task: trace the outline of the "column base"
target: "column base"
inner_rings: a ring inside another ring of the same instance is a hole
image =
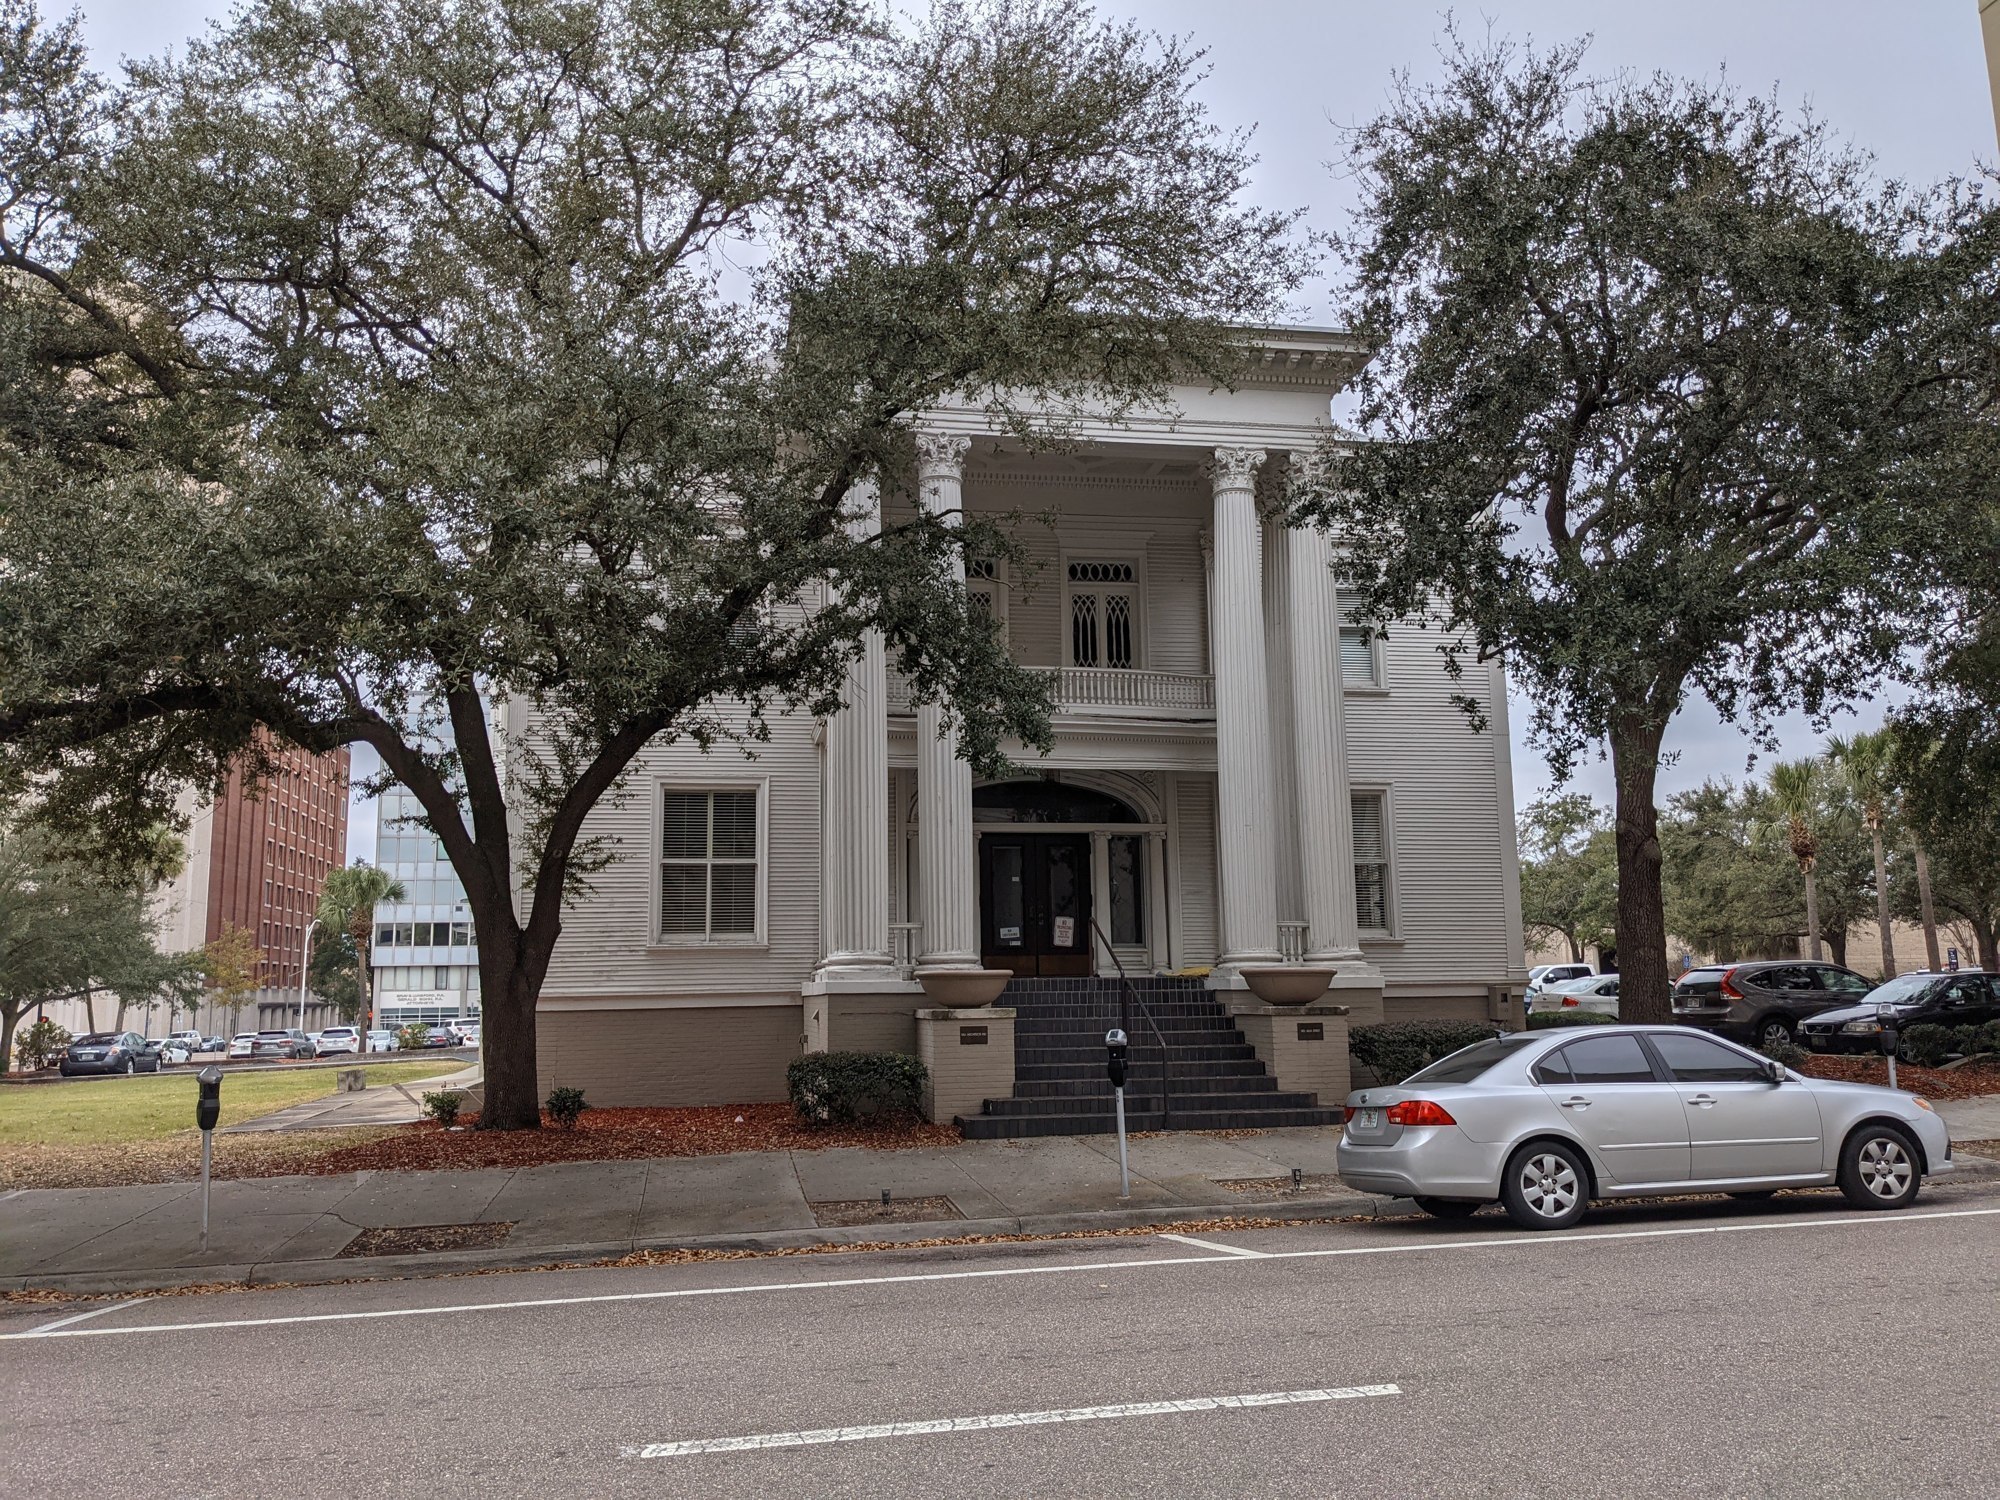
[[[1343,1004],[1315,1004],[1307,1007],[1266,1005],[1251,999],[1231,999],[1228,1003],[1229,1014],[1276,1081],[1279,1091],[1313,1093],[1322,1108],[1339,1108],[1350,1090],[1349,1009]]]
[[[1009,1006],[954,1009],[935,1008],[916,1011],[917,1054],[928,1070],[923,1102],[926,1118],[935,1123],[948,1123],[959,1116],[979,1115],[986,1099],[1011,1096],[1015,1074],[1015,1009]]]

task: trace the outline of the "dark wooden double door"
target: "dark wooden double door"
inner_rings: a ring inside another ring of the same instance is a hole
[[[1090,838],[1081,834],[987,832],[980,835],[980,902],[982,954],[985,966],[1027,976],[1086,976],[1091,973]]]

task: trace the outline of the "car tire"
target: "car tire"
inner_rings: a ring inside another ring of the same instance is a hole
[[[1922,1171],[1917,1146],[1907,1134],[1884,1123],[1865,1124],[1850,1134],[1842,1149],[1837,1182],[1849,1202],[1860,1209],[1889,1210],[1904,1208],[1914,1201],[1921,1187]]]
[[[1774,1014],[1760,1018],[1752,1028],[1752,1045],[1760,1049],[1777,1044],[1791,1044],[1794,1040],[1793,1023],[1786,1017]]]
[[[1484,1205],[1479,1200],[1447,1199],[1428,1197],[1418,1197],[1413,1200],[1423,1213],[1444,1220],[1462,1220],[1470,1218]]]
[[[1578,1149],[1558,1141],[1542,1141],[1522,1146],[1510,1159],[1502,1179],[1501,1201],[1513,1223],[1529,1229],[1552,1230],[1570,1227],[1582,1217],[1589,1204],[1589,1179],[1587,1165]]]

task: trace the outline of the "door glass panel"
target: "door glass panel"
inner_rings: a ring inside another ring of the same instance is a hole
[[[1676,1081],[1684,1083],[1762,1082],[1768,1077],[1762,1064],[1731,1048],[1704,1037],[1661,1032],[1653,1035],[1652,1040]]]
[[[1591,1084],[1657,1081],[1650,1062],[1636,1038],[1626,1035],[1594,1038],[1573,1043],[1564,1049],[1562,1054],[1577,1084]]]
[[[1143,918],[1144,905],[1143,892],[1143,841],[1138,837],[1120,836],[1108,839],[1110,919],[1110,938],[1113,943],[1136,945],[1145,941]]]
[[[1021,948],[1024,942],[1025,912],[1023,848],[1017,844],[994,845],[991,855],[991,895],[995,941],[1001,948]]]
[[[1051,947],[1058,950],[1072,950],[1083,945],[1080,887],[1076,845],[1065,843],[1050,843],[1047,849],[1048,913],[1049,929],[1046,937]]]

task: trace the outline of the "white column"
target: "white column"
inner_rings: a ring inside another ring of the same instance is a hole
[[[946,729],[939,705],[919,704],[917,716],[918,762],[918,869],[922,967],[980,967],[971,770],[959,755],[956,730]],[[919,502],[929,514],[949,516],[952,526],[962,506],[963,464],[970,442],[960,436],[918,435],[917,442]],[[953,577],[963,587],[963,560],[952,561]]]
[[[821,870],[822,955],[819,973],[848,975],[890,969],[889,920],[887,714],[885,650],[881,632],[870,629],[862,638],[860,655],[850,664],[841,710],[826,722],[824,755]],[[879,493],[872,481],[854,491],[858,513],[848,522],[851,536],[872,536],[880,530]]]
[[[1322,530],[1304,529],[1291,531],[1288,541],[1291,688],[1297,816],[1305,919],[1308,924],[1307,962],[1317,964],[1359,959],[1353,869],[1351,816],[1343,722],[1343,694],[1339,662],[1339,607],[1330,540]]]
[[[1264,631],[1260,521],[1254,492],[1255,474],[1264,454],[1250,449],[1216,449],[1214,457],[1213,596],[1210,609],[1211,663],[1215,686],[1218,781],[1218,836],[1224,948],[1219,968],[1279,963],[1276,927],[1271,755]]]

